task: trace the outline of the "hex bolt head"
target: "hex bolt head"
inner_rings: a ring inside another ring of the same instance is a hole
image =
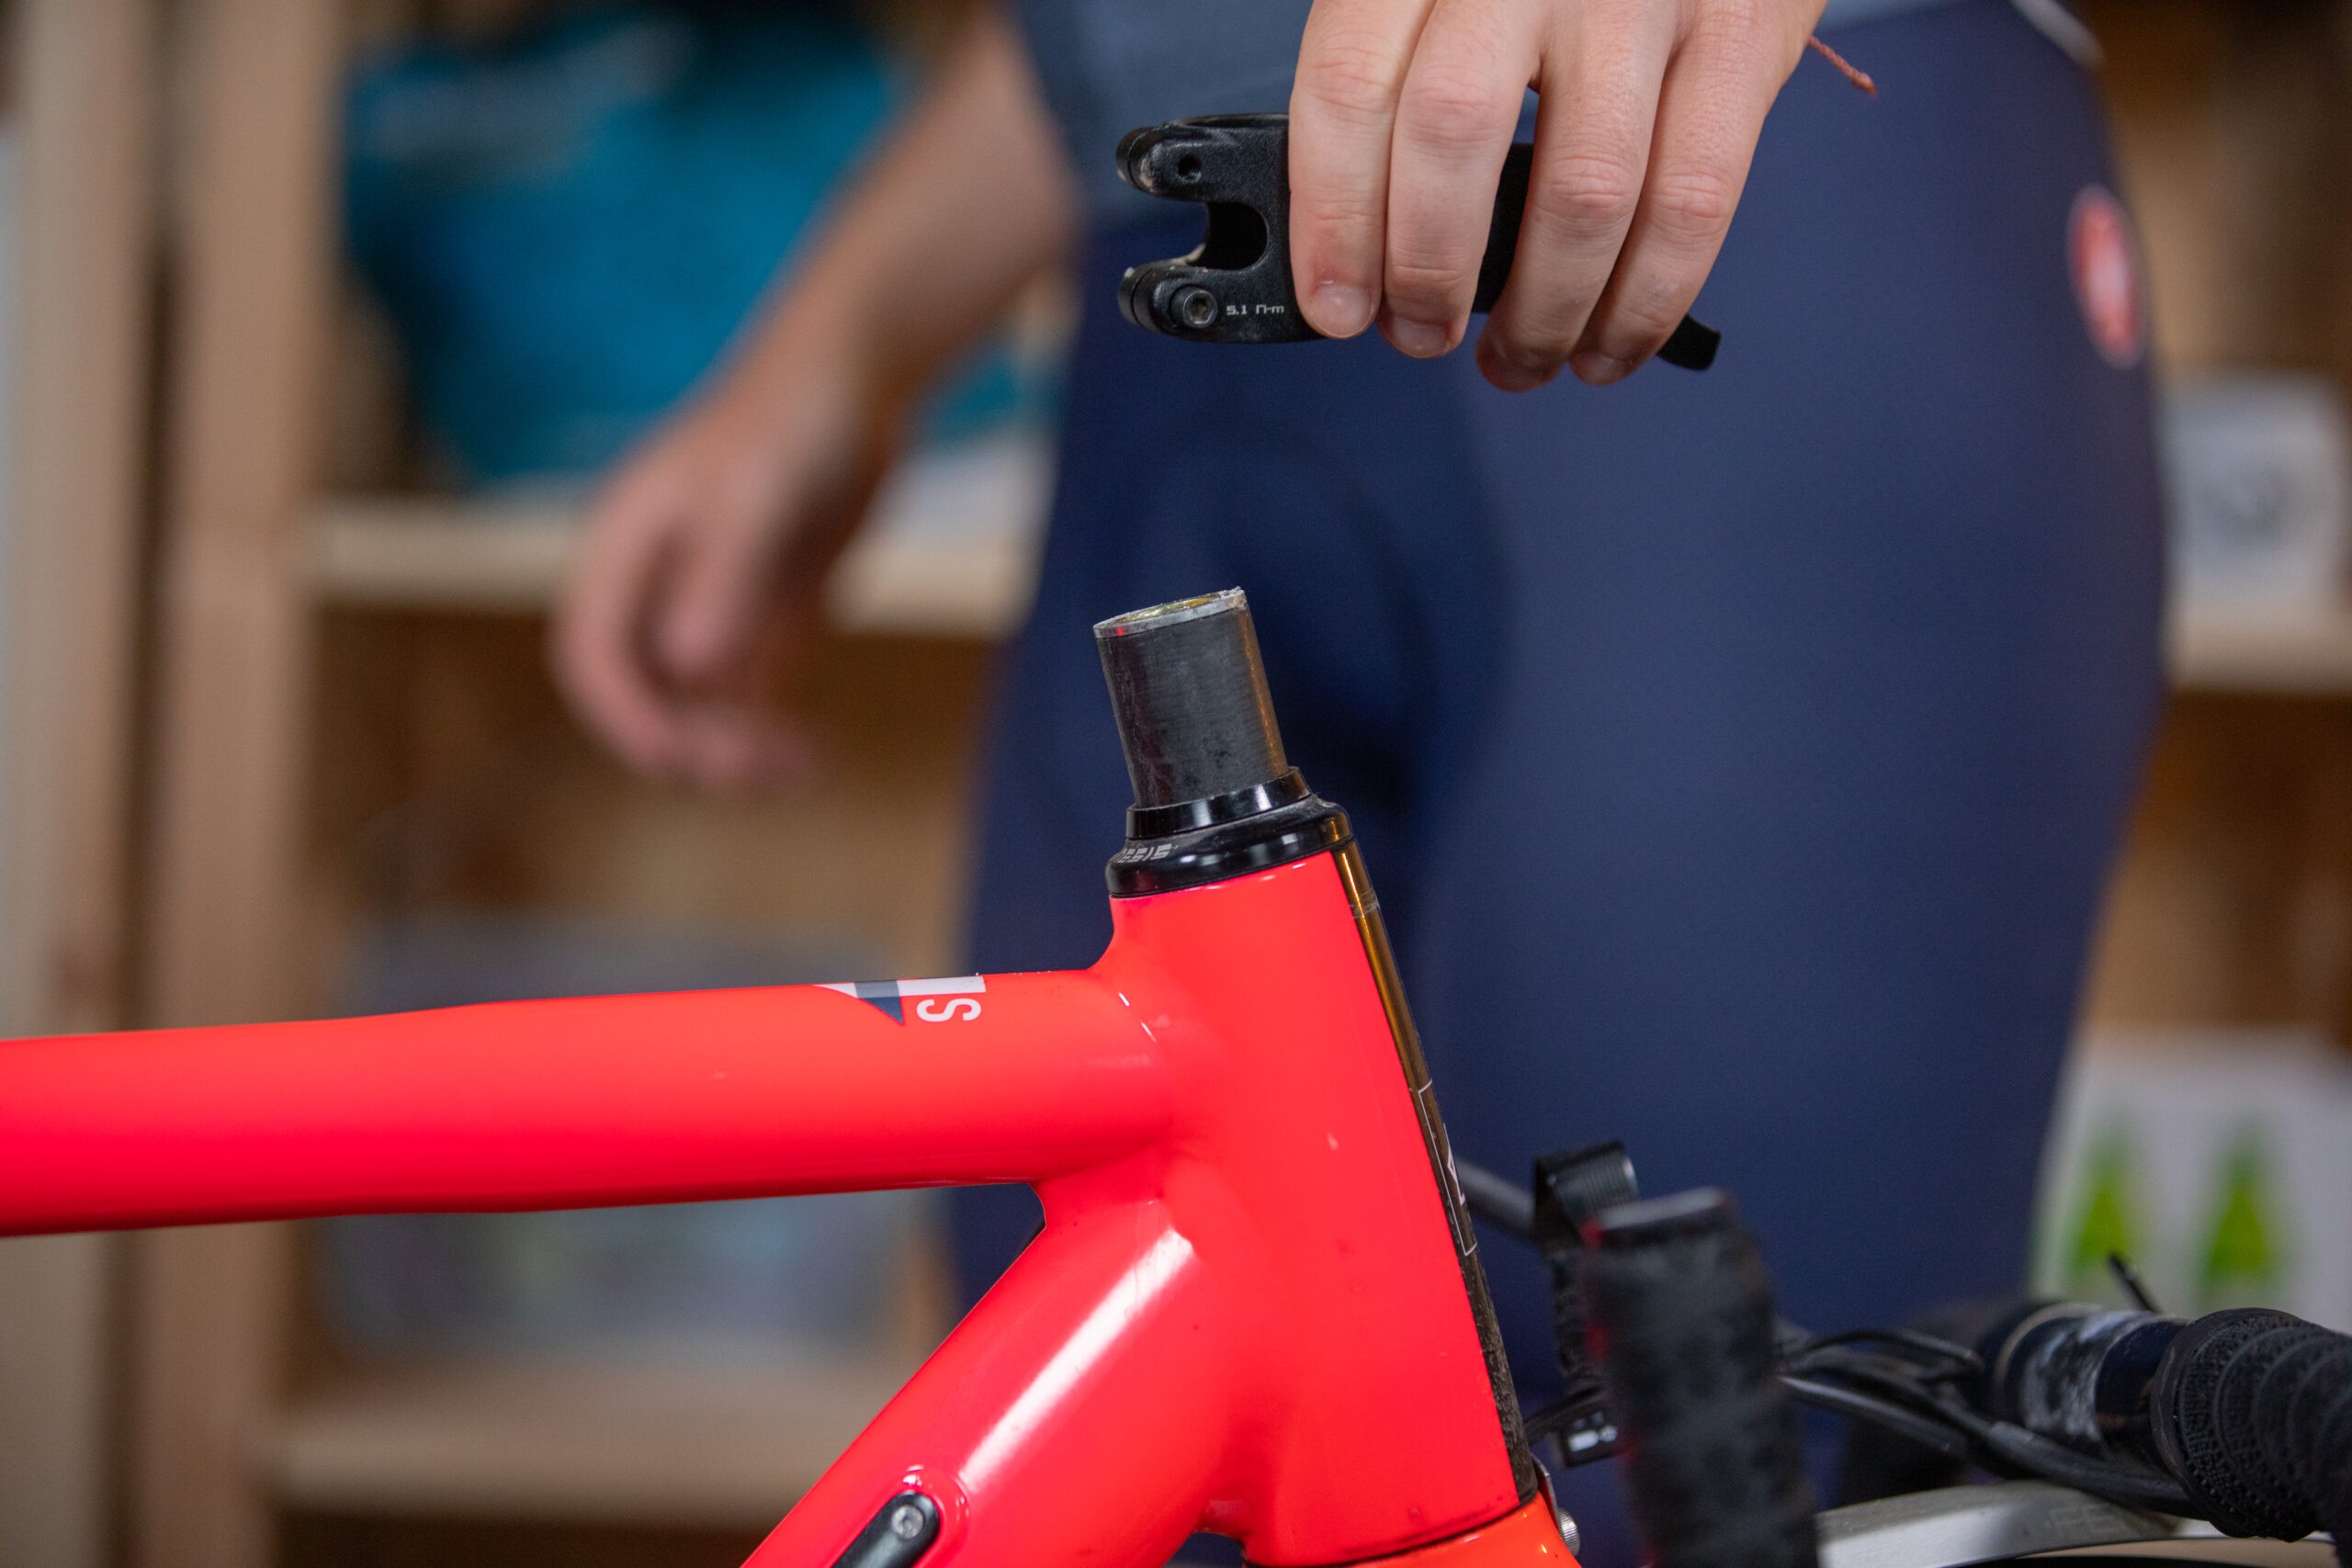
[[[1220,303],[1208,289],[1197,285],[1186,285],[1177,290],[1170,299],[1171,314],[1187,328],[1196,331],[1205,330],[1216,322],[1220,313]]]

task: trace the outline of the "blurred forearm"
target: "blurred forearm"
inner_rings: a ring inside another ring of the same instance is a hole
[[[1012,25],[995,5],[983,3],[913,109],[876,156],[775,303],[741,367],[747,376],[792,375],[812,351],[856,367],[878,407],[900,406],[1001,319],[1025,283],[1065,256],[1074,230],[1077,197],[1064,152]]]
[[[870,165],[856,176],[799,265],[781,280],[725,370],[618,465],[599,494],[554,627],[554,666],[577,713],[609,746],[641,773],[734,790],[781,781],[807,769],[809,746],[764,699],[777,666],[815,622],[825,580],[900,442],[908,408],[954,358],[1000,321],[1025,282],[1062,257],[1074,225],[1070,173],[1020,45],[1003,16],[984,7]]]

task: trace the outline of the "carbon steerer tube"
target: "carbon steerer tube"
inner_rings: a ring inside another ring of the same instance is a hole
[[[1313,794],[1286,757],[1272,709],[1246,597],[1238,588],[1122,615],[1096,625],[1095,635],[1136,800],[1127,812],[1127,843],[1110,862],[1105,875],[1114,897],[1136,897],[1207,884],[1337,848],[1350,839],[1340,810]]]

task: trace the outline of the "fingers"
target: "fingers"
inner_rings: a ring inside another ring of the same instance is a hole
[[[1407,68],[1432,0],[1316,0],[1305,28],[1290,109],[1291,243],[1295,288],[1309,323],[1327,337],[1351,337],[1370,324],[1382,293],[1391,139]]]
[[[1498,178],[1541,50],[1539,29],[1544,8],[1516,0],[1438,0],[1425,24],[1399,96],[1391,145],[1381,326],[1392,344],[1410,355],[1428,358],[1452,350],[1464,331],[1494,209]]]
[[[1724,1],[1698,7],[1678,40],[1673,11],[1626,0],[1596,0],[1547,48],[1533,175],[1510,280],[1478,346],[1479,364],[1490,382],[1513,391],[1543,385],[1566,367],[1596,387],[1622,379],[1657,353],[1694,301],[1727,232],[1766,113],[1801,52],[1815,7]]]
[[[776,705],[772,677],[787,645],[805,640],[814,628],[803,621],[817,613],[814,604],[756,615],[745,628],[742,641],[724,666],[679,701],[680,773],[702,786],[727,795],[744,795],[807,777],[816,765],[815,750],[799,728]]]
[[[1818,0],[1317,0],[1307,25],[1292,105],[1291,178],[1294,282],[1309,322],[1328,336],[1349,336],[1374,318],[1396,346],[1419,357],[1446,353],[1463,335],[1491,220],[1496,187],[1527,83],[1538,78],[1542,96],[1533,174],[1510,284],[1479,344],[1481,368],[1498,387],[1521,390],[1547,382],[1566,365],[1596,386],[1623,378],[1661,346],[1695,298],[1724,242],[1767,109],[1801,53]]]
[[[757,696],[723,705],[689,707],[681,714],[680,761],[675,773],[705,789],[725,795],[748,795],[807,777],[816,767],[815,750],[795,725],[763,705],[764,690]]]
[[[1538,387],[1567,366],[1592,385],[1620,380],[1657,351],[1689,309],[1724,241],[1766,111],[1797,60],[1819,4],[1804,0],[1318,0],[1307,24],[1292,105],[1293,278],[1309,323],[1328,336],[1351,336],[1375,317],[1395,345],[1418,357],[1447,353],[1464,334],[1501,170],[1527,83],[1538,78],[1542,94],[1533,174],[1510,284],[1479,344],[1481,369],[1506,390]]]
[[[800,775],[811,761],[807,742],[767,702],[767,677],[781,633],[762,600],[773,581],[771,530],[744,523],[695,486],[674,487],[657,462],[649,472],[626,474],[599,503],[551,633],[551,654],[560,684],[581,718],[635,771],[657,778],[684,780],[724,792],[740,793]]]
[[[676,716],[643,655],[644,608],[663,570],[674,514],[667,498],[624,482],[601,502],[568,581],[550,633],[550,656],[559,684],[582,719],[633,769],[663,776],[674,770],[680,747]]]
[[[1425,358],[1449,351],[1463,334],[1490,221],[1498,177],[1538,54],[1540,18],[1547,8],[1536,0],[1317,0],[1306,27],[1291,107],[1290,179],[1294,283],[1308,322],[1326,336],[1351,337],[1376,317],[1389,339],[1406,353]]]
[[[687,688],[712,681],[741,659],[775,583],[775,532],[755,503],[708,511],[693,520],[668,577],[650,639],[650,650],[671,681]]]
[[[1597,387],[1622,379],[1655,354],[1690,307],[1720,252],[1739,198],[1766,114],[1802,48],[1802,36],[1791,43],[1769,7],[1727,6],[1716,9],[1688,39],[1666,73],[1643,195],[1613,273],[1568,362],[1579,378]]]
[[[1650,6],[1601,0],[1586,9],[1565,14],[1547,45],[1528,197],[1510,281],[1477,346],[1480,367],[1491,382],[1508,390],[1526,390],[1553,379],[1577,348],[1617,265],[1643,196],[1661,87],[1675,46],[1672,19]]]

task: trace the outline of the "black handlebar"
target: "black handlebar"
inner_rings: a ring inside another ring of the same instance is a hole
[[[2179,1484],[2193,1510],[2230,1535],[2294,1540],[2324,1528],[2335,1535],[2339,1561],[2352,1568],[2352,1338],[2282,1313],[2257,1309],[2225,1310],[2191,1321],[2144,1312],[2110,1312],[2067,1304],[2036,1303],[2006,1314],[1981,1340],[1987,1401],[1999,1416],[2086,1452],[2155,1469]]]
[[[1526,1418],[1530,1438],[1555,1442],[1566,1464],[1624,1454],[1633,1507],[1658,1568],[1812,1568],[1811,1497],[1797,1450],[1791,1399],[1852,1418],[1916,1448],[1923,1473],[1974,1464],[1997,1474],[2041,1477],[2134,1507],[2208,1519],[2226,1533],[2291,1540],[2325,1529],[2343,1568],[2352,1568],[2352,1337],[2275,1311],[2234,1308],[2197,1319],[2041,1301],[1958,1303],[1909,1328],[1815,1336],[1775,1319],[1760,1258],[1723,1194],[1706,1190],[1642,1203],[1622,1145],[1612,1144],[1538,1159],[1526,1199],[1483,1171],[1465,1182],[1480,1217],[1535,1244],[1552,1269],[1555,1333],[1567,1396]]]

